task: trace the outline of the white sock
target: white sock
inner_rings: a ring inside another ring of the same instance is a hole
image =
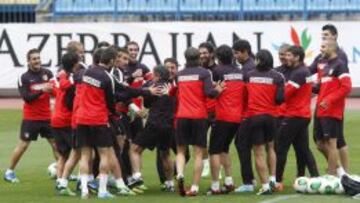
[[[122,188],[126,186],[122,178],[118,178],[120,179],[116,179],[116,187],[118,188]]]
[[[341,177],[346,174],[346,173],[343,167],[341,166],[336,169],[337,175],[339,177]]]
[[[227,176],[227,178],[226,176],[224,181],[225,185],[233,185],[234,183],[233,182],[233,178],[231,176]]]
[[[83,194],[87,194],[89,193],[87,185],[88,183],[88,179],[90,177],[86,174],[82,174],[80,175],[81,185],[81,193]]]
[[[218,181],[212,181],[211,188],[212,190],[216,191],[220,190],[220,182]]]
[[[68,180],[63,178],[59,178],[58,181],[60,187],[68,187]]]
[[[197,192],[199,191],[199,186],[197,185],[192,185],[190,191]]]
[[[8,174],[14,172],[14,170],[8,169],[7,169],[5,173]]]
[[[182,173],[178,173],[177,175],[177,179],[184,178],[184,175]]]
[[[90,175],[88,175],[88,180],[89,182],[94,180],[94,175],[92,174]]]
[[[140,172],[136,172],[132,175],[133,179],[137,180],[141,179],[142,176]]]
[[[99,193],[106,193],[107,191],[107,187],[108,175],[106,174],[100,174],[99,177]]]
[[[269,181],[274,182],[276,182],[276,177],[274,176],[270,176],[269,179]]]
[[[174,181],[172,180],[167,180],[166,182],[165,180],[165,185],[169,187],[173,187],[174,185]]]
[[[264,183],[266,184],[262,184],[262,189],[265,190],[269,190],[270,188],[270,187],[269,183]]]

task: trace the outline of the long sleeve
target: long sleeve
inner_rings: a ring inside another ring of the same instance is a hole
[[[204,77],[203,79],[204,87],[204,91],[206,96],[208,97],[213,98],[217,97],[219,93],[215,90],[213,86],[213,82],[210,71],[208,71]]]
[[[19,78],[18,85],[18,89],[21,96],[25,102],[29,103],[39,98],[43,93],[41,90],[35,93],[31,92],[29,82],[27,79],[22,76],[22,77]]]

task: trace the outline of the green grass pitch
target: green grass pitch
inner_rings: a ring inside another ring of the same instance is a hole
[[[151,189],[144,194],[133,197],[118,197],[111,201],[105,202],[142,202],[153,203],[200,202],[259,202],[263,201],[272,202],[345,202],[353,202],[354,200],[346,196],[332,195],[323,196],[319,195],[301,195],[294,192],[291,185],[294,179],[295,169],[295,161],[292,148],[289,153],[285,177],[286,190],[280,193],[276,193],[270,196],[265,196],[259,197],[254,194],[237,194],[233,193],[228,195],[214,196],[209,196],[201,195],[197,197],[189,198],[182,198],[177,194],[160,192],[158,179],[155,165],[154,152],[145,151],[144,160],[142,172],[146,185]],[[47,174],[47,167],[53,160],[51,151],[49,146],[45,140],[41,139],[32,144],[20,162],[16,170],[18,176],[21,182],[18,184],[10,184],[0,179],[0,202],[9,202],[13,203],[18,202],[76,202],[81,201],[79,196],[75,198],[69,197],[61,197],[57,196],[54,188],[54,181],[49,178]],[[21,110],[0,110],[0,168],[2,177],[9,163],[9,158],[13,149],[18,141],[19,129],[21,118]],[[350,165],[351,173],[356,174],[360,174],[360,139],[359,135],[360,129],[360,112],[352,111],[346,113],[345,135],[350,151]],[[233,146],[231,150],[233,165],[233,172],[236,185],[242,184],[239,169],[239,163],[236,152]],[[325,166],[325,162],[323,158],[315,148],[311,137],[311,148],[316,157],[319,169],[324,175]],[[210,185],[210,178],[202,179],[200,189],[203,194]],[[186,179],[187,186],[190,186],[192,164],[190,163],[187,168]],[[102,202],[93,197],[85,202]],[[75,183],[71,183],[70,187],[75,188]]]

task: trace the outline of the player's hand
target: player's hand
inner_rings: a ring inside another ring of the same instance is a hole
[[[165,95],[169,95],[169,92],[171,88],[171,84],[169,83],[167,83],[163,85],[162,88],[162,94]]]
[[[143,74],[142,69],[137,69],[133,74],[132,72],[132,76],[133,78],[142,77]]]
[[[52,92],[53,88],[52,84],[51,83],[47,83],[43,85],[45,86],[42,88],[43,93],[44,92],[45,92],[49,93]]]
[[[327,102],[325,101],[321,101],[323,102],[320,102],[319,106],[325,110],[328,109],[328,105],[329,106]]]
[[[138,111],[137,110],[136,115],[141,118],[146,118],[147,116],[147,110],[145,109],[143,109]]]
[[[220,93],[226,89],[226,86],[224,81],[218,81],[215,87],[216,90]]]
[[[156,86],[154,85],[155,84],[151,85],[148,89],[152,95],[156,96],[160,96],[163,95],[162,91],[162,87]]]

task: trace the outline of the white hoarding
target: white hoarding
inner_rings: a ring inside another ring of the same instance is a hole
[[[54,71],[69,40],[77,40],[83,42],[86,50],[86,63],[91,64],[91,53],[99,41],[106,41],[123,46],[127,40],[133,40],[138,42],[140,46],[140,60],[151,68],[157,63],[161,62],[168,57],[176,57],[182,65],[184,62],[183,53],[187,46],[197,46],[202,42],[208,40],[213,41],[216,45],[227,44],[231,45],[237,38],[243,38],[250,41],[254,54],[260,48],[269,49],[274,55],[276,65],[278,64],[277,55],[277,47],[283,43],[296,44],[302,45],[306,50],[306,63],[311,63],[312,59],[318,54],[321,40],[321,28],[324,24],[332,22],[167,22],[145,23],[48,23],[26,24],[1,24],[0,29],[0,88],[17,88],[17,77],[26,70],[26,52],[32,48],[40,48],[43,65]],[[360,51],[360,32],[358,28],[359,22],[333,22],[337,26],[339,33],[339,44],[348,55],[349,65],[354,87],[360,87]]]

